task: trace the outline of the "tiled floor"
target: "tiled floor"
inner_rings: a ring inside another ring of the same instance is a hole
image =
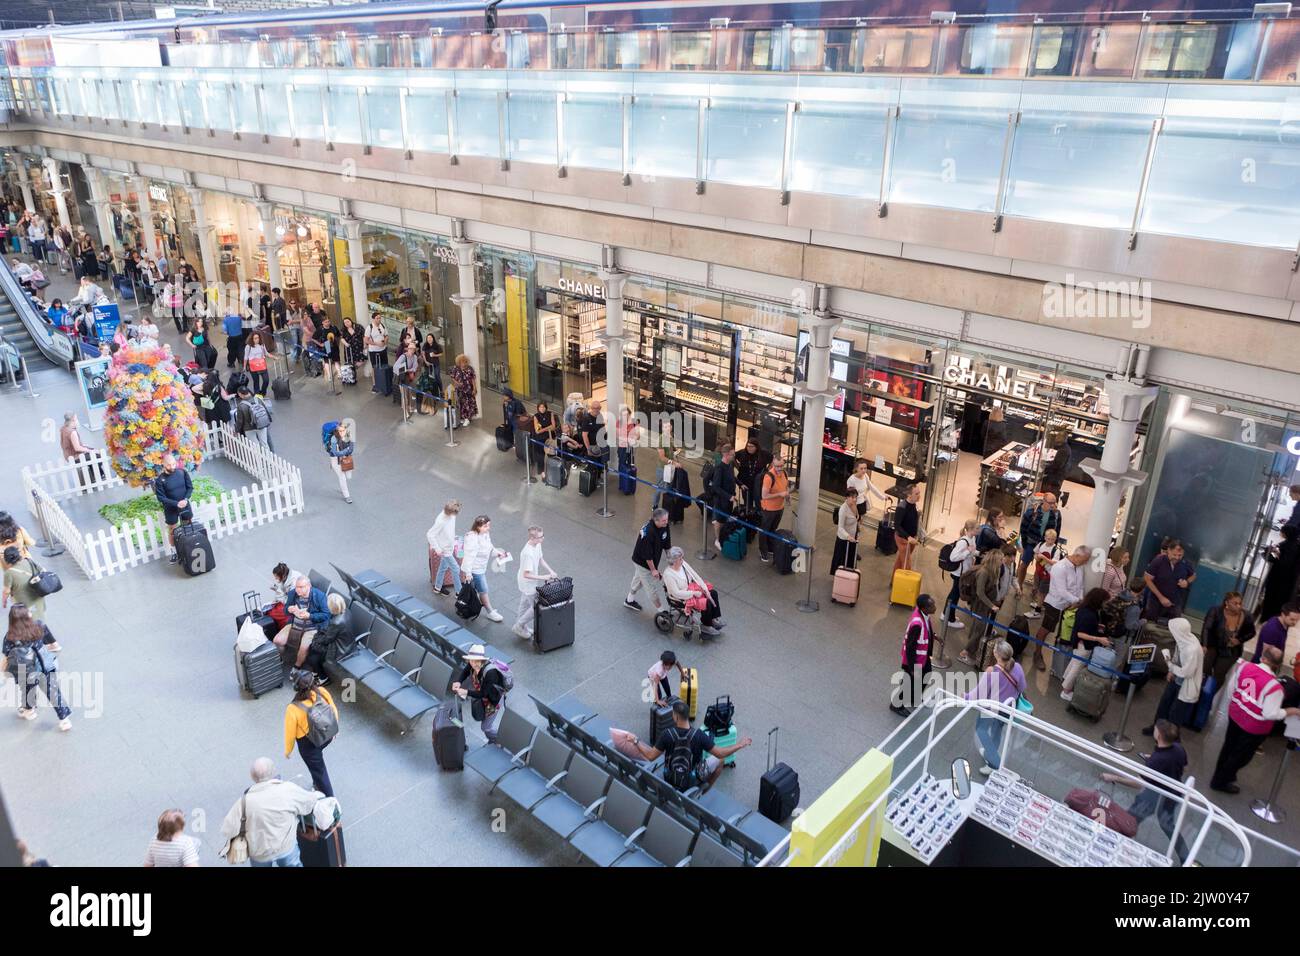
[[[361,384],[334,397],[323,380],[294,378],[293,399],[276,404],[275,447],[304,470],[305,514],[217,542],[215,571],[191,580],[171,565],[155,563],[91,584],[66,557],[53,560],[67,586],[50,600],[49,622],[65,647],[60,666],[100,687],[99,716],[75,713],[73,732],[61,736],[48,709],[34,723],[0,719],[0,781],[17,832],[55,864],[133,865],[141,859],[159,811],[176,806],[191,814],[207,864],[217,863],[219,822],[247,784],[247,767],[259,754],[277,757],[286,776],[308,780],[299,757],[282,758],[282,718],[287,692],[242,700],[232,671],[233,620],[243,591],[267,587],[271,566],[282,560],[297,568],[377,568],[436,607],[427,579],[425,533],[443,499],[463,501],[462,531],[477,512],[492,515],[495,543],[517,554],[532,523],[545,526],[547,560],[558,572],[574,576],[579,607],[576,645],[544,656],[518,649],[516,704],[529,709],[527,691],[547,700],[573,692],[618,724],[640,730],[647,719],[641,692],[646,669],[669,645],[701,673],[702,698],[731,694],[741,732],[756,738],[719,785],[749,805],[755,803],[767,730],[781,726],[780,755],[800,773],[805,806],[866,750],[898,726],[886,705],[908,612],[886,602],[891,559],[865,551],[861,600],[855,609],[830,604],[825,558],[817,558],[812,588],[821,610],[802,614],[796,607],[809,579],[779,574],[757,560],[696,562],[719,590],[728,627],[723,637],[707,646],[659,635],[647,614],[623,608],[633,538],[650,505],[648,490],[609,499],[614,517],[597,517],[600,498],[523,482],[523,467],[493,446],[496,404],[449,449],[434,417],[403,424],[396,408]],[[346,820],[350,862],[358,865],[476,863],[523,865],[574,863],[578,857],[471,773],[441,774],[432,759],[427,718],[407,737],[364,693],[342,708],[342,732],[326,756]],[[20,496],[20,468],[57,457],[58,446],[42,442],[42,423],[82,404],[69,374],[49,368],[34,375],[38,398],[5,389],[0,394],[0,505],[31,524]],[[346,415],[359,425],[353,505],[343,502],[320,445],[319,424]],[[1055,686],[1035,673],[1030,693],[1042,714],[1094,740],[1119,720],[1119,697],[1098,726],[1064,714]],[[1224,803],[1238,819],[1253,825],[1248,799],[1266,790],[1279,756],[1273,743],[1242,776],[1243,794]],[[481,618],[471,628],[504,647],[514,647],[509,615],[518,599],[512,573],[491,576],[493,594],[508,620],[497,626]],[[1197,779],[1206,779],[1218,742],[1191,739],[1189,747]],[[697,513],[673,534],[693,558],[702,536]],[[920,560],[928,590],[947,593],[932,550]],[[1152,689],[1138,699],[1130,730],[1143,724],[1156,703]],[[834,529],[824,515],[817,546],[828,555]],[[492,828],[496,807],[505,807],[505,832]],[[93,509],[77,504],[77,517],[93,527]],[[1272,827],[1296,844],[1295,826]],[[653,474],[648,452],[641,474]]]

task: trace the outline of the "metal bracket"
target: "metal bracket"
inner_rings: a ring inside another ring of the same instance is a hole
[[[372,155],[372,146],[368,99],[368,87],[362,86],[357,88],[358,112],[363,155]]]
[[[497,102],[499,165],[500,170],[505,171],[510,169],[508,134],[508,100],[510,95],[509,91],[498,91],[496,96]]]
[[[621,99],[621,106],[622,132],[621,141],[622,185],[627,186],[631,185],[630,155],[631,123],[631,108],[635,100],[635,96],[630,94],[622,94]]]
[[[408,103],[409,89],[405,87],[401,87],[398,92],[399,114],[404,157],[407,161],[413,158],[413,152],[409,129]]]
[[[900,108],[897,104],[886,107],[885,116],[884,150],[877,206],[877,215],[881,218],[886,217],[888,209],[887,196],[892,167],[892,162],[894,150],[894,141],[898,119],[900,112]]]
[[[695,191],[698,196],[705,193],[705,171],[707,144],[707,113],[710,106],[710,101],[708,97],[702,97],[698,99],[697,114],[697,143],[696,166],[696,180]]]
[[[323,132],[326,151],[333,151],[335,147],[332,136],[333,132],[329,104],[329,98],[330,88],[328,84],[319,88]]]
[[[1138,230],[1141,217],[1143,211],[1159,137],[1163,127],[1164,117],[1157,117],[1153,122],[1146,153],[1127,244],[1127,248],[1130,252],[1135,249],[1138,237]]]
[[[1003,222],[1003,213],[1005,202],[1005,193],[1016,132],[1021,119],[1021,112],[1017,110],[1009,113],[1000,168],[999,180],[996,197],[992,229],[995,233],[1000,232]]]
[[[449,164],[454,166],[458,164],[458,148],[457,137],[456,108],[457,90],[450,89],[445,92],[446,106]]]
[[[799,111],[800,105],[797,101],[789,101],[786,105],[783,149],[780,179],[780,204],[788,206],[790,202],[789,180],[794,132],[795,115]]]
[[[562,91],[556,93],[556,142],[557,178],[563,178],[567,177],[567,146],[565,132],[565,112],[564,105],[567,99],[567,94]]]

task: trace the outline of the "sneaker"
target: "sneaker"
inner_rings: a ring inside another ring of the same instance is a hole
[[[520,628],[515,626],[512,631],[516,636],[524,640],[531,640],[531,636]]]
[[[726,622],[723,619],[719,618],[714,620],[711,626],[718,629],[722,629],[726,626]]]
[[[976,666],[976,662],[963,650],[958,657],[959,662],[969,666]]]
[[[985,764],[979,768],[979,773],[983,776],[990,776],[994,772],[994,768],[987,764]]]
[[[1042,610],[1036,607],[1031,607],[1025,614],[1026,619],[1037,619],[1043,616]]]
[[[964,629],[966,625],[960,621],[953,620],[948,622],[948,627],[951,629]]]
[[[715,539],[713,546],[715,550],[720,551],[722,550],[722,546],[719,540]]]
[[[442,595],[447,595],[453,592],[451,587],[443,587],[435,588],[435,593]]]
[[[70,731],[71,727],[71,723],[69,718],[64,718],[58,722],[58,729],[62,732]]]
[[[317,677],[316,686],[321,687],[328,686],[331,682],[331,678],[327,675],[321,675]]]
[[[19,719],[30,720],[34,720],[37,715],[37,711],[33,708],[19,708],[16,712]]]
[[[772,560],[771,556],[760,553],[759,557],[761,562],[766,563],[770,563]]]
[[[625,598],[624,605],[626,608],[637,611],[643,610],[642,606],[636,601],[630,598]]]
[[[350,497],[345,497],[344,499],[346,503],[351,504],[353,503],[353,499]]]
[[[701,626],[699,632],[702,637],[715,637],[720,635],[721,631],[714,627],[709,627]]]
[[[1060,694],[1060,699],[1067,702],[1072,701],[1074,695],[1073,692],[1065,691],[1063,690]]]
[[[911,711],[900,705],[895,705],[891,704],[889,710],[899,716],[906,717],[910,716]]]
[[[179,555],[177,551],[172,551],[168,557],[169,563],[176,564],[179,560]]]
[[[504,618],[497,610],[491,610],[487,612],[486,616],[489,621],[496,623],[502,622]]]

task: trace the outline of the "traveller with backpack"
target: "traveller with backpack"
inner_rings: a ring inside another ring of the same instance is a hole
[[[310,773],[314,788],[327,796],[334,796],[330,779],[323,757],[323,751],[339,732],[339,716],[336,704],[327,690],[317,686],[317,675],[308,670],[299,670],[294,673],[294,699],[286,706],[284,722],[285,756],[290,756],[296,743],[300,754]]]
[[[514,686],[513,676],[508,665],[502,661],[488,659],[483,644],[474,644],[464,655],[465,666],[456,682],[451,685],[451,691],[461,698],[471,700],[471,715],[480,722],[481,728],[488,742],[495,743],[507,696]]]
[[[952,579],[951,589],[946,600],[946,615],[949,628],[960,629],[965,627],[964,623],[956,619],[957,608],[961,595],[960,585],[963,574],[974,566],[976,555],[975,541],[976,523],[975,519],[967,519],[963,525],[960,537],[940,549],[938,562],[941,569],[949,573]]]
[[[966,600],[977,619],[972,628],[972,634],[958,658],[961,663],[978,667],[980,662],[976,657],[981,643],[990,627],[985,621],[994,621],[1001,608],[998,597],[1005,556],[1000,548],[993,548],[981,557],[978,566],[963,573],[961,580],[961,596]]]
[[[1004,542],[1002,532],[1004,521],[1004,516],[1002,510],[998,508],[990,508],[987,513],[985,523],[979,527],[976,537],[976,549],[978,558],[982,559],[985,553],[994,549],[1000,549]]]
[[[273,451],[269,433],[272,417],[269,409],[260,397],[252,394],[247,386],[238,390],[235,426],[238,434],[246,436],[250,433],[269,450]]]
[[[330,458],[331,466],[337,477],[344,501],[351,504],[353,500],[350,494],[349,481],[354,468],[353,456],[355,448],[350,420],[326,422],[322,427],[321,437],[327,454]]]
[[[71,729],[70,716],[71,711],[62,695],[58,681],[57,660],[43,641],[49,631],[35,618],[23,603],[14,603],[10,610],[7,629],[0,648],[4,664],[4,672],[13,676],[24,693],[16,715],[25,720],[34,720],[37,715],[38,688],[42,689],[53,707],[59,720],[58,729],[65,732]]]
[[[752,744],[752,738],[746,736],[733,745],[722,747],[716,745],[713,737],[700,728],[691,728],[689,721],[689,707],[685,701],[678,699],[673,702],[673,726],[664,729],[652,748],[635,738],[631,741],[646,760],[653,762],[663,754],[667,755],[663,765],[663,778],[678,791],[685,792],[698,786],[703,793],[712,786],[721,772],[726,758]]]

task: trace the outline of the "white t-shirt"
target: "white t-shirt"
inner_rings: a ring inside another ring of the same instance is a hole
[[[525,573],[540,574],[540,566],[542,559],[542,545],[530,542],[522,548],[519,558],[519,567],[517,573],[517,585],[521,593],[534,592],[542,582],[534,579],[525,578]]]
[[[878,498],[883,502],[888,500],[886,495],[872,482],[869,474],[861,477],[853,473],[847,480],[847,487],[854,489],[857,493],[857,503],[870,505],[870,496]]]
[[[155,867],[183,867],[199,864],[198,843],[194,838],[184,834],[179,834],[170,841],[152,840],[146,852],[145,864]]]

